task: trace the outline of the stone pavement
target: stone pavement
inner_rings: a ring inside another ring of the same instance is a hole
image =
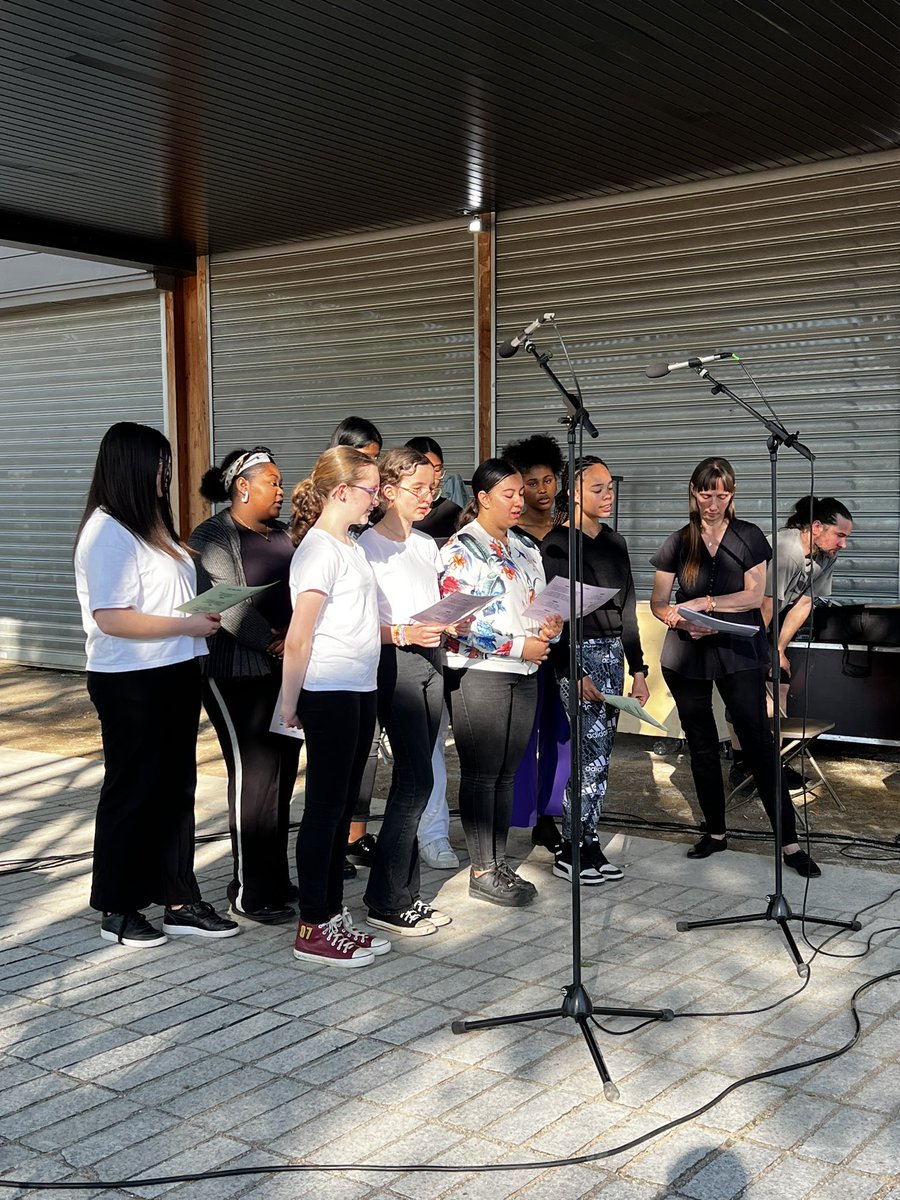
[[[331,1200],[500,1200],[512,1196],[540,1200],[728,1200],[732,1197],[900,1200],[900,989],[895,978],[872,987],[858,1002],[863,1035],[848,1055],[740,1087],[701,1115],[666,1131],[666,1124],[703,1106],[742,1076],[828,1054],[853,1036],[849,997],[867,978],[900,968],[898,873],[832,864],[809,891],[812,912],[846,918],[869,904],[860,934],[842,934],[827,946],[836,955],[861,954],[872,931],[884,928],[867,957],[815,957],[806,989],[772,1010],[753,1013],[802,987],[778,930],[769,924],[675,933],[675,920],[758,910],[771,883],[767,858],[733,851],[696,864],[685,859],[683,845],[628,836],[614,837],[609,855],[626,866],[625,881],[583,891],[584,981],[596,1004],[669,1007],[692,1015],[618,1034],[635,1023],[605,1018],[597,1039],[622,1095],[609,1103],[574,1023],[558,1020],[454,1036],[449,1025],[455,1018],[556,1006],[570,974],[567,887],[550,875],[550,857],[517,831],[511,844],[541,895],[529,911],[509,912],[466,900],[466,873],[426,872],[424,895],[436,895],[455,923],[432,937],[395,942],[393,952],[360,971],[338,972],[293,961],[290,929],[247,926],[237,939],[203,943],[183,938],[151,951],[128,950],[99,940],[97,916],[87,908],[88,861],[63,862],[52,869],[0,876],[0,1180],[97,1183],[84,1197],[122,1195],[261,1200],[313,1196]],[[0,750],[0,859],[69,855],[89,850],[100,764],[25,751]],[[103,1181],[301,1162],[386,1164],[391,1170],[270,1174],[111,1190]],[[198,845],[198,870],[205,897],[221,907],[231,859],[226,841]],[[223,779],[203,776],[198,795],[199,833],[224,829]],[[791,872],[785,887],[794,910],[802,907],[803,883]],[[606,1154],[595,1162],[548,1168],[550,1159]],[[402,1167],[428,1163],[460,1166],[451,1173],[415,1172]],[[515,1171],[480,1173],[465,1168],[477,1164],[524,1164]],[[361,917],[361,880],[348,886],[348,901]],[[54,1186],[42,1194],[57,1198],[77,1194]],[[36,1193],[0,1188],[0,1198]],[[651,1140],[620,1149],[651,1130]]]

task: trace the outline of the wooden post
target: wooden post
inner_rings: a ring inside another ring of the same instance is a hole
[[[493,319],[493,222],[491,214],[482,215],[483,231],[475,234],[476,248],[476,331],[478,456],[480,462],[493,455],[493,420],[494,404],[493,371],[494,338]]]
[[[211,464],[208,334],[208,258],[197,258],[196,274],[179,276],[172,291],[166,295],[165,320],[167,344],[170,438],[174,452],[177,495],[172,498],[177,505],[175,514],[182,537],[187,537],[195,526],[210,514],[210,505],[198,495],[201,477]]]

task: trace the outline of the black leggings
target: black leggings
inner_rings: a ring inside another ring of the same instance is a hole
[[[101,723],[105,770],[96,819],[90,905],[99,911],[120,913],[144,908],[154,902],[166,905],[191,904],[201,899],[194,873],[194,808],[196,781],[196,747],[200,710],[201,679],[198,659],[172,665],[117,673],[89,672],[86,686]]]
[[[343,868],[350,823],[372,737],[376,714],[376,692],[310,691],[303,689],[298,700],[298,713],[305,733],[307,755],[304,810],[296,845],[300,918],[310,924],[321,924],[341,911],[343,896]]]
[[[460,674],[458,690],[454,692],[452,708],[454,736],[460,764],[459,810],[472,866],[480,871],[504,860],[512,811],[514,778],[530,737],[537,703],[537,676],[499,670],[465,669]]]
[[[662,674],[675,700],[681,724],[690,750],[691,766],[698,802],[710,834],[724,834],[726,830],[725,811],[725,793],[719,751],[719,738],[712,706],[713,681],[728,708],[743,749],[745,761],[751,771],[770,822],[775,825],[774,774],[775,748],[767,714],[765,682],[767,666],[737,672],[711,680],[689,678],[665,667]],[[790,800],[787,780],[782,771],[782,793],[781,812],[783,844],[791,844],[797,840],[795,812]]]

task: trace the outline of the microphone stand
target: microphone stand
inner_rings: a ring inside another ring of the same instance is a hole
[[[788,923],[797,920],[856,932],[862,927],[859,921],[840,921],[803,914],[799,917],[793,913],[783,891],[783,827],[782,816],[783,778],[781,758],[781,723],[780,700],[781,665],[778,644],[780,625],[778,598],[776,594],[773,598],[770,644],[771,675],[773,683],[774,793],[774,826],[775,844],[774,891],[767,898],[767,908],[762,912],[698,921],[678,921],[675,928],[681,932],[692,929],[762,921],[774,921],[780,929],[800,976],[807,977],[810,967],[803,960]],[[773,580],[778,579],[777,498],[777,456],[780,445],[789,447],[811,462],[815,457],[809,448],[799,441],[797,433],[791,434],[776,420],[768,418],[711,375],[707,368],[697,365],[694,369],[701,380],[711,384],[711,395],[724,394],[762,424],[769,434],[767,441],[770,463],[770,481],[772,548],[771,572]]]
[[[602,1081],[605,1099],[612,1101],[619,1099],[619,1092],[612,1080],[590,1025],[596,1014],[669,1021],[675,1016],[671,1009],[651,1009],[600,1007],[594,1004],[582,981],[580,852],[581,834],[581,772],[582,738],[581,709],[578,691],[577,637],[578,615],[576,565],[578,545],[575,517],[575,494],[574,477],[576,432],[580,427],[596,438],[598,433],[580,399],[565,388],[549,366],[550,354],[539,352],[531,339],[527,338],[524,345],[561,394],[567,413],[559,422],[566,426],[569,487],[568,519],[569,585],[569,612],[568,715],[571,732],[570,810],[572,830],[571,936],[572,954],[572,981],[562,989],[563,999],[560,1007],[476,1020],[463,1019],[451,1022],[452,1032],[458,1034],[471,1031],[533,1021],[567,1018],[576,1022]]]

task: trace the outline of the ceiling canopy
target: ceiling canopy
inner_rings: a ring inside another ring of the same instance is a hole
[[[190,268],[196,253],[221,252],[447,218],[464,211],[499,210],[590,197],[895,148],[900,145],[899,8],[892,0],[528,0],[22,0],[5,0],[0,16],[0,240],[151,265]]]

